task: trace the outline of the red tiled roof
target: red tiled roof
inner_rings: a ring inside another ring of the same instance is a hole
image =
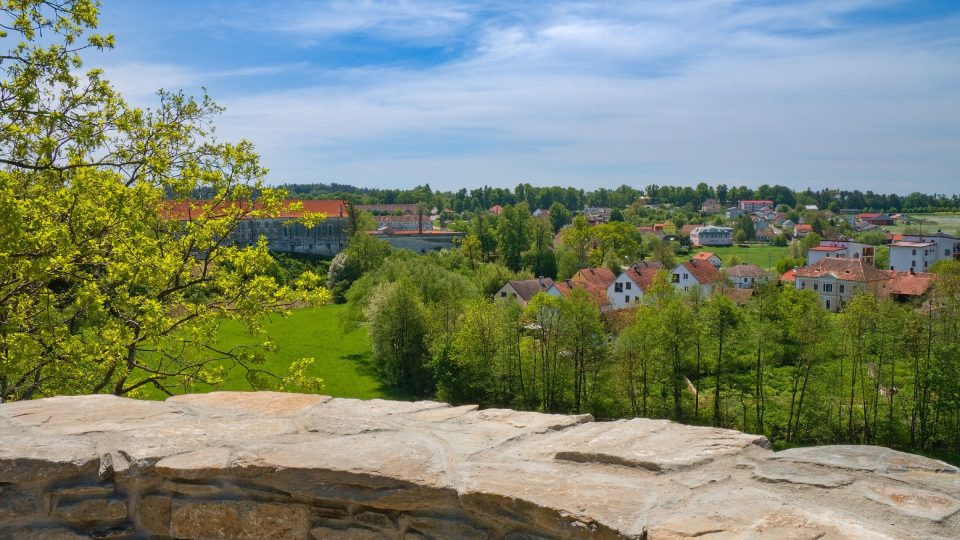
[[[788,270],[779,276],[779,281],[786,283],[795,283],[797,270],[796,268]]]
[[[689,236],[693,229],[699,227],[706,226],[703,224],[686,224],[681,227],[681,235]]]
[[[598,302],[604,305],[607,301],[606,294],[607,289],[617,278],[609,268],[585,268],[578,271],[570,280],[574,286],[579,286],[584,288],[593,295]]]
[[[233,202],[216,204],[206,200],[162,201],[160,212],[168,218],[184,221],[200,217],[222,217],[227,215],[229,210],[237,211],[248,209],[249,204]],[[301,218],[308,214],[323,214],[331,218],[342,217],[346,215],[346,208],[343,200],[299,200],[291,199],[284,202],[284,206],[275,218],[282,219],[292,219]],[[251,209],[258,209],[263,206],[255,201]],[[299,210],[293,207],[300,206]]]
[[[810,248],[810,251],[835,252],[833,251],[844,251],[845,248],[837,246],[824,246],[820,245],[822,246],[817,246]]]
[[[721,276],[718,270],[712,264],[702,261],[693,260],[681,263],[695,279],[701,285],[711,284],[719,281]]]
[[[489,212],[495,214],[499,214],[503,211],[503,207],[499,205],[493,205],[489,210]]]
[[[889,289],[891,294],[910,296],[921,296],[927,293],[932,284],[936,278],[936,274],[932,273],[919,273],[901,272],[889,270],[883,272],[889,276],[891,280]]]
[[[861,220],[868,219],[873,219],[878,217],[882,215],[878,213],[861,213],[856,215],[856,218]]]
[[[642,292],[646,292],[652,283],[655,275],[663,266],[661,263],[653,261],[641,261],[631,266],[625,271],[630,279],[635,283]]]
[[[794,228],[795,231],[812,231],[812,225],[806,224],[796,224]]]
[[[694,260],[700,260],[707,261],[712,257],[717,255],[712,252],[704,251],[696,254],[691,258]]]
[[[797,270],[797,277],[817,278],[826,275],[832,275],[838,279],[846,281],[866,282],[890,279],[887,275],[862,259],[832,258],[825,258],[813,264]]]

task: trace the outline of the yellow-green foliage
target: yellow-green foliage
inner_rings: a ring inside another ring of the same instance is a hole
[[[136,395],[146,384],[161,388],[201,380],[215,382],[221,375],[214,361],[227,358],[249,369],[262,361],[262,354],[218,350],[212,340],[221,319],[241,319],[254,332],[263,313],[284,309],[296,302],[311,304],[325,301],[328,296],[317,276],[307,272],[290,286],[282,286],[266,274],[273,261],[264,243],[248,248],[231,247],[228,237],[243,219],[277,215],[285,194],[262,186],[265,173],[250,143],[225,144],[213,139],[209,121],[220,109],[206,97],[198,101],[179,94],[159,93],[159,106],[150,112],[128,107],[96,70],[81,73],[81,50],[113,46],[113,37],[90,34],[96,26],[97,3],[81,0],[53,3],[31,0],[0,3],[6,53],[0,63],[4,78],[0,84],[0,276],[0,401],[67,393],[107,392]],[[289,375],[257,372],[257,383],[264,385],[310,387],[304,362],[298,362]],[[198,191],[213,197],[202,205],[189,202]]]

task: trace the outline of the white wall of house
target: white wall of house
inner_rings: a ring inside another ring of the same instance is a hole
[[[924,247],[896,245],[901,242],[896,242],[890,245],[890,268],[898,271],[905,271],[926,272],[936,261],[953,258],[960,240],[954,237],[947,235],[904,235],[902,242],[907,243],[932,244]]]
[[[622,272],[611,285],[607,288],[607,298],[610,304],[610,308],[616,310],[622,309],[636,305],[641,301],[643,293],[638,285],[629,276],[626,272]]]
[[[495,293],[494,298],[496,300],[511,300],[516,302],[523,306],[527,303],[521,298],[509,282],[508,282]]]
[[[891,245],[889,249],[889,260],[891,269],[899,271],[903,271],[926,272],[932,264],[938,260],[936,252],[937,248],[936,244],[930,243],[929,245],[917,246],[918,245],[906,246]]]
[[[687,292],[699,285],[702,292],[706,297],[712,295],[712,284],[700,284],[696,279],[682,263],[672,271],[672,283],[677,291]]]
[[[770,281],[770,276],[760,276],[758,277],[741,277],[731,278],[733,285],[738,288],[752,288],[761,285]]]

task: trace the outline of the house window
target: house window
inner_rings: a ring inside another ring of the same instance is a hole
[[[504,291],[503,291],[500,293],[500,297],[505,298],[507,295],[508,294]]]
[[[631,282],[627,282],[625,285],[625,287],[628,291],[629,290],[633,287],[632,286]]]
[[[615,283],[614,286],[615,292],[623,292],[623,284],[621,283]]]
[[[683,275],[683,279],[686,280],[690,279],[689,278],[689,275],[685,273]]]
[[[819,289],[819,285],[818,283],[814,283],[813,286],[813,288],[815,291]]]
[[[912,260],[911,263],[911,267],[916,267],[916,260]]]
[[[626,295],[625,298],[626,303],[629,303],[630,301],[630,295]]]
[[[826,292],[832,292],[833,288],[833,285],[831,284],[824,284],[823,287],[823,291]]]
[[[827,310],[831,309],[831,300],[828,298],[826,298],[825,301],[825,306]]]
[[[914,255],[915,257],[916,253],[916,249],[912,249],[912,255]]]
[[[845,286],[842,284],[840,284],[839,287],[839,292],[840,294],[844,294],[845,290]]]
[[[679,283],[680,278],[679,274],[673,274],[672,277],[672,282],[675,283]]]

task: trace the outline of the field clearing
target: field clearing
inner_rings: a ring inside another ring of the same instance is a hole
[[[314,358],[314,364],[308,372],[310,376],[323,378],[325,384],[320,393],[337,397],[400,399],[404,397],[381,385],[370,363],[371,349],[366,331],[362,328],[345,333],[340,323],[346,305],[329,305],[320,307],[295,310],[288,317],[272,316],[264,325],[277,350],[267,353],[267,362],[260,368],[276,374],[286,374],[290,363],[301,358]],[[227,320],[221,325],[216,345],[226,349],[240,345],[255,344],[261,341],[249,335],[241,323]],[[228,380],[219,388],[196,386],[190,391],[200,393],[218,390],[251,391],[242,369],[237,368],[228,372]],[[164,399],[165,395],[151,388],[149,394],[150,399]]]
[[[743,262],[757,265],[765,269],[772,269],[778,261],[788,256],[788,248],[761,244],[750,244],[745,246],[711,247],[697,248],[691,253],[694,254],[703,251],[708,251],[716,254],[723,260],[725,267],[728,263],[730,257],[735,256]]]
[[[923,233],[934,233],[939,229],[948,234],[956,235],[960,230],[960,213],[935,213],[931,214],[906,214],[909,218],[909,223],[885,227],[893,232],[900,233],[907,227],[920,227]]]

